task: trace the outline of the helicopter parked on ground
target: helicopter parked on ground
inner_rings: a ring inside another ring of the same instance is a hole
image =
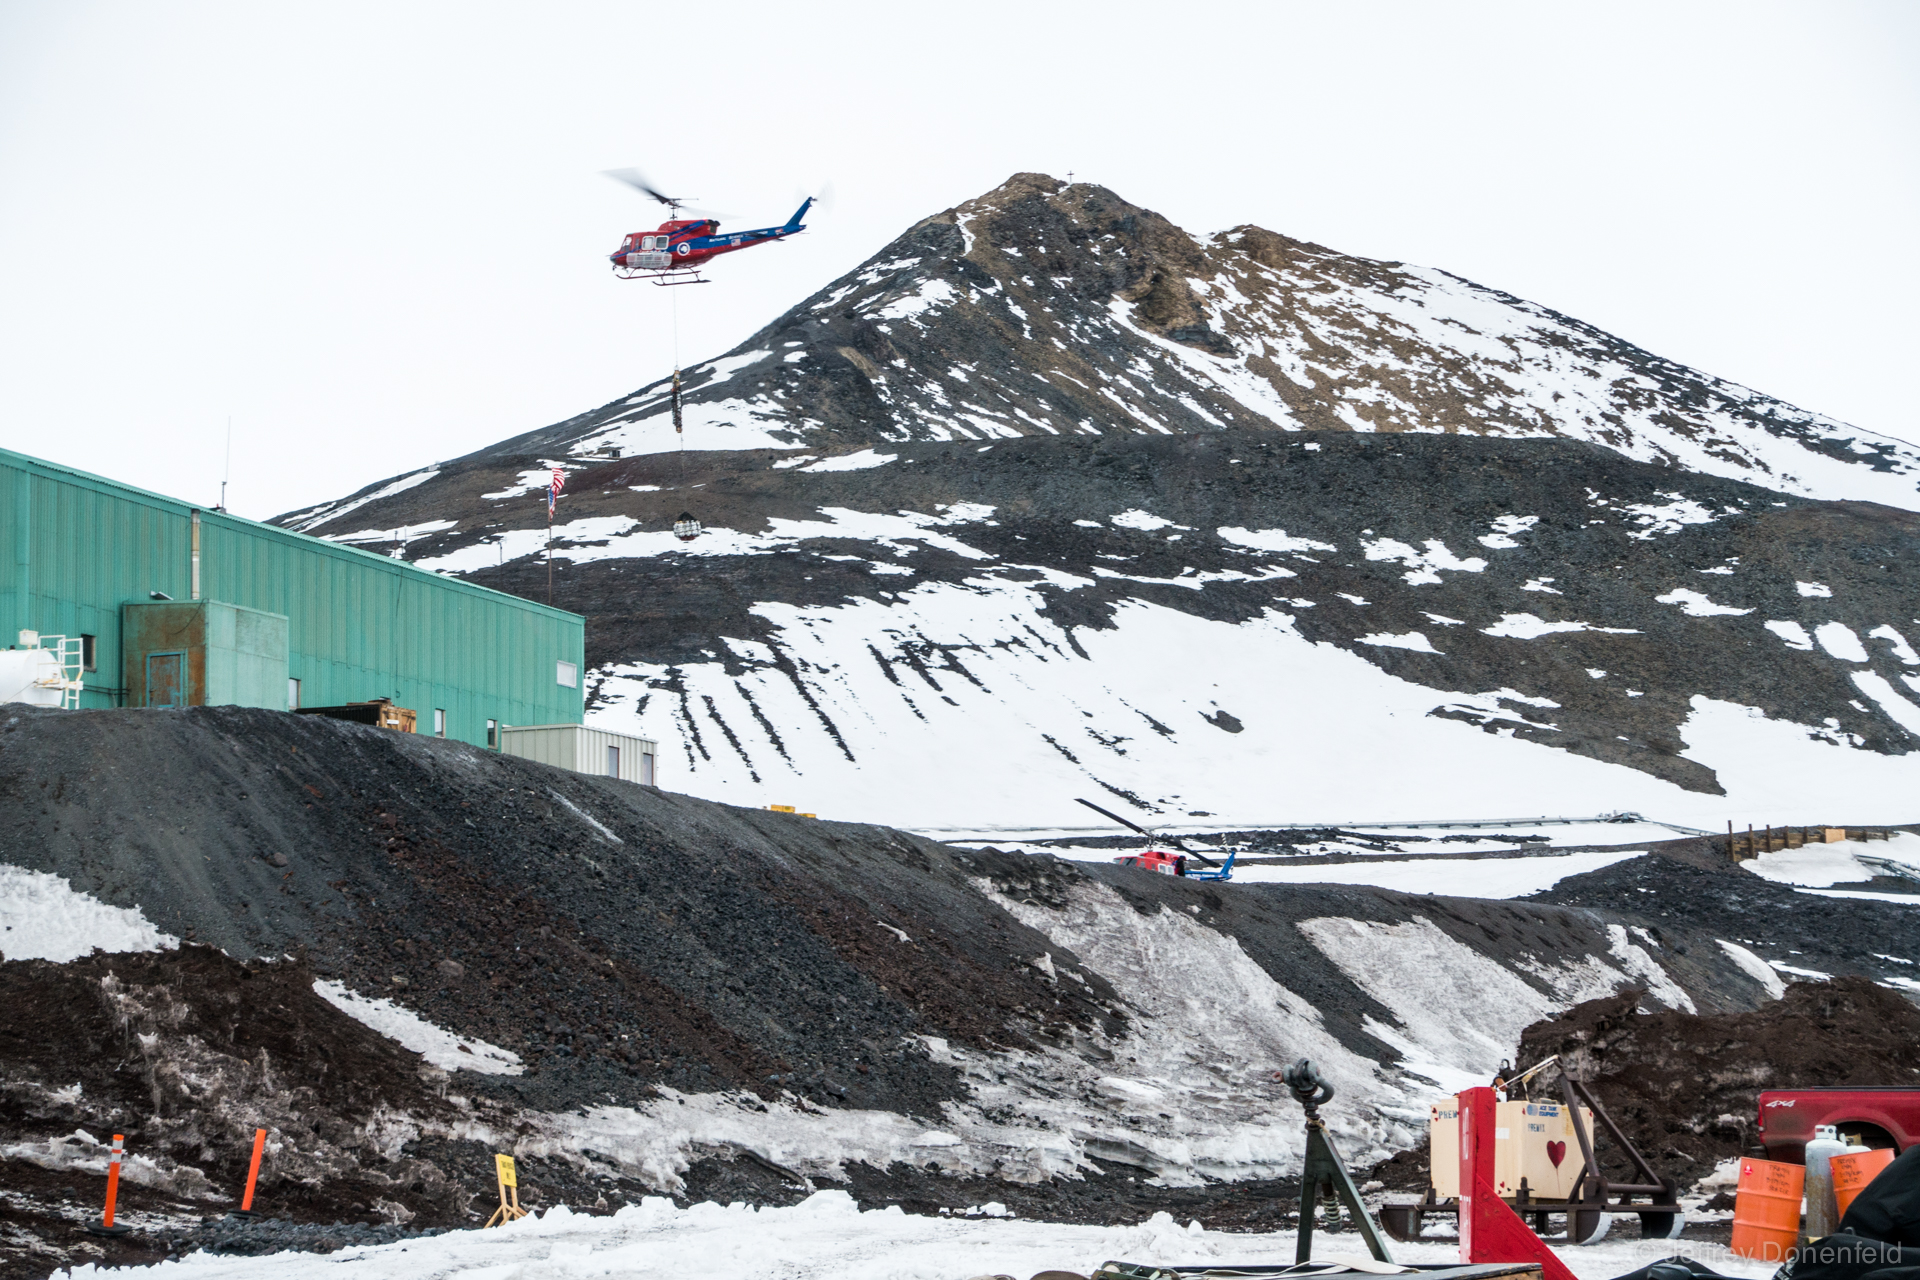
[[[1173,846],[1177,853],[1151,848],[1136,854],[1123,855],[1114,859],[1115,863],[1195,880],[1230,881],[1238,849],[1230,851],[1225,861],[1221,862],[1193,850],[1175,836],[1157,834],[1087,800],[1078,798],[1077,802],[1147,837],[1149,842],[1162,841]],[[1192,869],[1189,862],[1202,864],[1207,870]]]

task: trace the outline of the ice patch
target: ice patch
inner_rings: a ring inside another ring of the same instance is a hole
[[[1540,517],[1503,515],[1490,522],[1495,532],[1477,538],[1482,545],[1490,549],[1513,549],[1521,545],[1515,538],[1538,523]]]
[[[1410,585],[1430,585],[1441,583],[1440,571],[1481,572],[1487,567],[1487,562],[1478,556],[1463,560],[1454,555],[1439,539],[1429,539],[1424,542],[1424,550],[1417,550],[1408,544],[1392,539],[1382,538],[1371,541],[1361,540],[1368,561],[1395,561],[1408,567],[1403,579]]]
[[[1855,663],[1868,663],[1870,658],[1858,635],[1844,624],[1836,621],[1830,621],[1815,627],[1814,638],[1822,649],[1829,655],[1840,660]]]
[[[1560,632],[1589,631],[1613,634],[1640,634],[1636,629],[1599,627],[1587,622],[1573,621],[1548,622],[1531,613],[1523,614],[1504,614],[1499,622],[1481,630],[1483,634],[1497,637],[1527,639]]]
[[[1902,634],[1892,626],[1883,624],[1869,631],[1867,636],[1887,641],[1897,659],[1904,665],[1920,665],[1920,657]]]
[[[1633,941],[1623,925],[1609,925],[1610,951],[1630,976],[1640,979],[1650,997],[1671,1008],[1689,1013],[1698,1012],[1690,995],[1673,980],[1659,963],[1639,944]]]
[[[1559,1011],[1556,1003],[1495,961],[1458,942],[1424,917],[1395,925],[1337,917],[1300,921],[1297,928],[1356,984],[1391,1012],[1398,1025],[1390,1028],[1369,1017],[1365,1030],[1400,1051],[1403,1069],[1432,1081],[1443,1094],[1485,1083],[1508,1056],[1524,1028]]]
[[[1216,530],[1216,535],[1226,542],[1255,549],[1275,552],[1338,551],[1336,546],[1306,538],[1291,536],[1281,529],[1251,530],[1239,527],[1221,527]]]
[[[1677,494],[1666,494],[1672,501],[1662,505],[1641,504],[1625,506],[1619,509],[1642,528],[1627,535],[1632,539],[1649,540],[1658,535],[1671,534],[1688,525],[1711,522],[1717,518],[1717,514],[1700,503]]]
[[[1802,597],[1817,598],[1829,598],[1833,595],[1830,587],[1822,583],[1814,582],[1796,581],[1796,590]]]
[[[1179,527],[1172,521],[1155,516],[1141,509],[1131,509],[1112,516],[1110,521],[1114,526],[1148,532],[1168,527]]]
[[[475,1038],[461,1037],[384,998],[360,996],[336,981],[319,980],[314,983],[314,992],[354,1019],[425,1058],[430,1063],[447,1071],[470,1070],[489,1075],[519,1075],[525,1070],[519,1055]]]
[[[1773,968],[1748,948],[1719,938],[1716,942],[1732,961],[1744,972],[1764,987],[1770,999],[1779,999],[1785,992],[1786,983]]]
[[[937,278],[924,282],[917,292],[898,298],[874,313],[874,320],[881,321],[908,319],[952,302],[959,294],[947,280]]]
[[[1861,691],[1874,700],[1887,715],[1916,738],[1920,738],[1920,706],[1902,695],[1881,675],[1868,671],[1855,671],[1850,674],[1853,682]]]
[[[1739,862],[1742,869],[1768,880],[1799,887],[1828,888],[1838,884],[1866,882],[1880,873],[1856,860],[1855,854],[1865,854],[1906,864],[1920,870],[1920,836],[1898,832],[1890,841],[1817,843],[1795,848],[1769,851]]]
[[[1518,898],[1545,891],[1567,876],[1589,873],[1643,854],[1642,850],[1608,850],[1584,853],[1504,859],[1494,858],[1461,859],[1447,858],[1295,866],[1277,865],[1238,865],[1234,872],[1235,882],[1252,883],[1368,885],[1410,894],[1495,899]]]
[[[1680,605],[1684,614],[1693,617],[1726,616],[1741,616],[1755,612],[1752,608],[1738,608],[1716,604],[1703,594],[1689,589],[1677,588],[1664,595],[1655,597],[1656,602]]]
[[[374,492],[360,497],[312,509],[290,523],[290,527],[302,532],[339,518],[354,510],[384,498],[393,496],[424,483],[440,473],[437,465],[392,481]]]
[[[870,448],[853,453],[826,458],[801,469],[806,472],[831,472],[861,470],[882,466],[897,460],[898,455],[881,454]]]
[[[1800,623],[1792,621],[1771,620],[1764,623],[1764,628],[1776,634],[1792,649],[1810,651],[1814,646],[1812,639]]]
[[[180,940],[155,928],[138,908],[114,907],[73,888],[65,878],[0,863],[0,954],[10,961],[39,959],[62,963],[88,955],[96,948],[109,953],[142,952],[176,948]]]
[[[1377,633],[1357,638],[1356,643],[1381,647],[1389,647],[1438,654],[1442,652],[1433,647],[1424,633],[1416,631],[1400,635]]]

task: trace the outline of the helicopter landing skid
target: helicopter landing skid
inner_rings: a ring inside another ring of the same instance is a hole
[[[616,268],[615,275],[621,279],[648,279],[657,286],[668,286],[710,283],[711,281],[700,275],[698,268],[674,271],[657,271]]]

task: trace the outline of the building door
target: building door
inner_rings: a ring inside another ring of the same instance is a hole
[[[150,708],[171,708],[187,706],[186,654],[182,652],[149,653],[147,657],[145,705]]]

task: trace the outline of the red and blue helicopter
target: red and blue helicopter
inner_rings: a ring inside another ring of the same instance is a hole
[[[652,232],[635,232],[626,236],[620,248],[609,257],[616,275],[624,279],[646,278],[661,286],[709,282],[699,275],[700,268],[719,255],[780,240],[805,230],[802,219],[816,200],[809,196],[784,225],[722,234],[716,216],[690,207],[687,201],[663,194],[635,170],[608,171],[609,175],[668,207],[672,216]],[[680,218],[682,210],[704,216]]]

